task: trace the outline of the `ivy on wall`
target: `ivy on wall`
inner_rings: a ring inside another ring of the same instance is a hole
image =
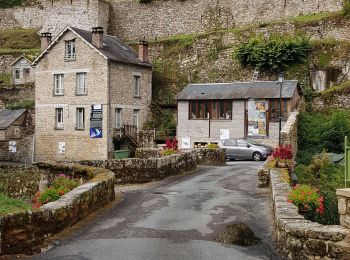
[[[272,35],[268,38],[259,35],[252,38],[247,42],[240,44],[234,52],[233,56],[245,67],[246,66],[258,67],[260,69],[268,71],[278,71],[283,70],[292,65],[303,63],[306,61],[311,50],[311,45],[308,38],[301,36],[295,36],[291,37],[287,36]]]

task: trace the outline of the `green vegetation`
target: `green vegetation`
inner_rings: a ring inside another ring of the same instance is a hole
[[[325,149],[327,152],[336,153],[343,153],[344,149],[344,136],[350,136],[350,112],[346,111],[333,110],[326,113],[316,112],[308,112],[299,114],[298,139],[298,147],[297,162],[306,165],[310,163],[314,155],[320,153]]]
[[[335,18],[340,16],[341,12],[320,12],[322,13],[306,14],[308,15],[297,16],[290,19],[290,21],[300,24],[310,24],[324,20]]]
[[[339,95],[346,95],[350,94],[350,81],[346,81],[337,86],[334,86],[324,91],[319,94],[325,101],[331,101],[334,96],[338,94]]]
[[[342,11],[343,16],[348,17],[350,16],[350,0],[343,0],[343,13]]]
[[[11,84],[12,76],[11,74],[0,73],[0,82],[2,81],[4,82],[0,84],[6,85],[10,85]]]
[[[63,176],[58,176],[52,183],[52,187],[57,190],[63,190],[66,192],[67,192],[79,186],[79,183],[76,181]]]
[[[336,193],[336,189],[344,187],[344,167],[333,163],[332,162],[328,154],[324,152],[314,156],[310,164],[306,165],[301,164],[296,167],[295,173],[298,177],[299,182],[301,183],[310,185],[319,189],[319,193],[324,199],[324,212],[322,215],[309,213],[304,216],[311,221],[315,221],[322,224],[326,224],[330,225],[335,224],[339,224],[339,219]]]
[[[31,208],[31,206],[24,202],[23,201],[8,197],[8,196],[2,193],[0,193],[0,215],[4,215],[4,214],[20,212],[28,210],[32,209]]]
[[[0,3],[0,8],[9,8],[21,5],[24,1],[25,0],[1,0]]]
[[[268,38],[264,38],[263,36],[257,36],[252,38],[247,42],[240,44],[234,53],[234,57],[238,59],[243,66],[249,66],[256,67],[268,71],[276,71],[285,70],[285,68],[295,64],[304,63],[306,60],[311,50],[311,46],[309,41],[307,38],[300,36],[292,36],[294,37],[286,36],[273,35]]]
[[[40,38],[35,29],[11,29],[9,30],[0,30],[0,54],[19,54],[23,53],[34,54],[40,51]]]
[[[35,105],[34,100],[28,99],[24,99],[26,100],[21,100],[16,103],[10,104],[5,107],[8,109],[14,110],[19,109],[29,109],[34,107]]]
[[[42,204],[44,204],[58,200],[60,197],[61,196],[58,190],[54,188],[49,188],[42,192],[39,198],[39,202]]]

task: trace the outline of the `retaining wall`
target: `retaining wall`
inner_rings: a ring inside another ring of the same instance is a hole
[[[41,251],[41,248],[47,244],[51,236],[72,225],[82,219],[95,210],[107,204],[115,199],[114,184],[114,175],[111,171],[100,168],[96,168],[74,164],[63,164],[62,163],[38,163],[40,169],[59,171],[70,171],[79,174],[84,174],[92,179],[86,183],[76,188],[64,195],[58,200],[44,205],[37,210],[5,215],[0,217],[0,241],[1,249],[0,254],[33,254]]]
[[[350,230],[344,227],[337,225],[323,225],[307,220],[298,213],[298,208],[293,204],[287,201],[287,195],[291,189],[289,182],[289,174],[287,170],[275,168],[270,171],[270,178],[271,196],[273,204],[275,225],[276,237],[278,243],[280,247],[289,259],[350,259]]]
[[[87,161],[80,161],[81,164],[108,169],[115,173],[115,178],[118,183],[143,183],[155,180],[159,180],[174,175],[180,174],[186,171],[192,170],[196,168],[196,165],[226,165],[226,149],[192,149],[183,151],[179,154],[164,157],[143,159],[137,158],[131,158],[119,160],[109,160]]]
[[[283,127],[281,131],[281,143],[284,145],[291,145],[294,159],[295,159],[297,153],[298,147],[298,131],[297,124],[299,111],[296,111],[291,113],[286,123]]]

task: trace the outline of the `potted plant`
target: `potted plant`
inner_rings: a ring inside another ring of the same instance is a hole
[[[292,162],[293,156],[292,149],[291,145],[281,145],[277,147],[276,147],[273,152],[272,155],[274,159],[275,157],[277,167],[282,168],[287,168],[290,163]]]
[[[302,184],[304,185],[297,185],[292,188],[288,195],[288,202],[290,202],[294,204],[298,207],[299,213],[303,215],[308,212],[312,213],[323,214],[324,208],[323,201],[324,201],[323,197],[319,195],[318,190],[308,185]]]

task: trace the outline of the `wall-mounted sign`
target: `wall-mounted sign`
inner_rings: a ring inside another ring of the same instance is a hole
[[[103,114],[102,105],[98,104],[99,105],[93,105],[91,106],[90,123],[90,138],[102,138],[102,132]]]
[[[267,126],[266,113],[268,109],[268,102],[265,100],[249,100],[248,103],[248,136],[253,137],[251,136],[258,137],[263,137],[267,135],[267,130],[266,132]]]
[[[9,141],[9,152],[12,153],[16,153],[17,151],[17,142],[15,141]]]
[[[65,142],[58,142],[58,154],[62,154],[61,155],[65,154]]]
[[[184,149],[189,149],[191,148],[191,144],[190,139],[189,137],[184,137],[186,138],[181,138],[181,148]]]
[[[220,140],[230,139],[229,138],[229,129],[220,129]]]

